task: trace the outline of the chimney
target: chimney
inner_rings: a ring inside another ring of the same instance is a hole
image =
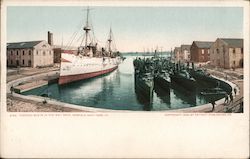
[[[49,30],[48,33],[48,42],[52,47],[53,43],[53,32],[52,34]]]

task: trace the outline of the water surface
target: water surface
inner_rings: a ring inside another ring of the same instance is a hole
[[[135,57],[131,56],[127,56],[123,63],[119,65],[118,69],[106,75],[86,80],[76,82],[61,86],[57,84],[52,84],[31,90],[23,93],[24,94],[29,95],[31,94],[40,96],[45,93],[49,93],[51,98],[64,102],[74,104],[81,106],[87,106],[91,107],[112,109],[119,110],[143,110],[147,111],[152,110],[163,110],[183,108],[192,107],[209,103],[210,99],[205,98],[205,97],[199,94],[201,89],[212,87],[209,84],[199,83],[196,92],[188,92],[182,87],[177,84],[173,85],[169,92],[156,85],[153,95],[152,104],[148,103],[148,100],[143,98],[140,94],[135,94],[133,60]],[[217,96],[216,99],[222,98],[222,96]]]

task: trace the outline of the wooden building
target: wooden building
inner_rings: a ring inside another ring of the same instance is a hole
[[[219,67],[228,69],[231,68],[236,68],[243,67],[243,51],[244,53],[243,46],[243,39],[224,38],[218,38],[211,47],[210,50],[211,54],[210,57],[211,61],[211,65]]]
[[[174,61],[177,61],[175,62],[180,61],[180,56],[181,48],[179,47],[175,47],[174,52]]]
[[[193,41],[193,42],[190,49],[191,59],[192,62],[206,62],[210,60],[210,48],[213,43],[214,42],[204,41]]]
[[[180,50],[180,61],[183,62],[189,62],[190,60],[190,56],[191,58],[190,53],[190,49],[191,45],[181,45]]]

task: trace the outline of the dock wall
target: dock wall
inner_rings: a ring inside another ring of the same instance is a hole
[[[62,102],[52,99],[45,97],[36,96],[30,95],[29,96],[18,94],[13,92],[12,96],[28,100],[32,100],[38,102],[42,102],[46,100],[47,103],[59,106],[77,109],[82,110],[89,112],[130,112],[132,111],[124,110],[114,110],[110,109],[94,108],[86,106],[81,106]],[[46,79],[49,77],[54,77],[59,76],[59,71],[51,71],[53,72],[39,74],[18,79],[7,83],[7,93],[11,93],[10,89],[12,85],[13,87],[25,82],[30,81]],[[211,108],[211,104],[210,103],[202,105],[188,108],[160,111],[153,111],[156,112],[170,112],[168,113],[175,112],[184,112],[182,113],[189,112],[201,112],[206,108]],[[230,81],[226,81],[223,79],[213,76],[213,77],[221,82],[223,88],[224,88],[232,92],[232,88],[236,87],[236,85]],[[225,99],[223,98],[221,99],[216,101],[216,105],[223,104]]]
[[[63,107],[73,108],[74,109],[83,110],[87,112],[110,112],[115,111],[117,110],[106,109],[96,108],[71,104],[58,101],[57,100],[45,97],[36,96],[32,95],[24,95],[13,92],[12,95],[12,96],[20,98],[26,100],[31,100],[37,102],[41,102],[41,103],[45,101],[49,104],[55,105]],[[7,83],[7,93],[11,93],[10,89],[12,85],[14,87],[20,85],[18,84],[24,83],[29,81],[40,80],[48,79],[48,75],[52,81],[57,79],[59,75],[59,71],[51,71],[53,72],[38,74],[39,75],[34,75],[18,79]],[[121,112],[126,112],[125,110]],[[38,86],[39,88],[39,85]]]

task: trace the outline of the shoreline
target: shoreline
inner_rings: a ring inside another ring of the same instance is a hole
[[[46,71],[43,70],[39,73],[37,72],[33,74],[29,72],[28,75],[24,73],[22,78],[13,78],[13,76],[17,76],[12,74],[12,80],[8,80],[7,87],[7,111],[10,112],[132,112],[129,110],[116,110],[97,108],[76,105],[62,102],[47,98],[48,99],[37,96],[26,96],[19,94],[14,93],[11,95],[10,91],[10,87],[18,83],[23,82],[27,82],[30,80],[39,79],[45,76],[56,74],[59,72],[54,69],[49,69]],[[151,111],[152,112],[160,112],[167,113],[165,112],[174,113],[224,113],[229,106],[224,106],[224,98],[216,101],[216,105],[214,111],[211,111],[212,107],[210,103],[198,106],[187,108],[183,108],[171,110]],[[228,81],[218,76],[218,72],[214,70],[208,70],[208,72],[212,74],[214,73],[217,75],[216,78],[223,80],[237,86],[238,90],[238,95],[235,96],[234,99],[238,99],[243,97],[243,80],[232,80]],[[45,99],[47,103],[42,103]],[[145,112],[143,111],[137,111],[140,112]],[[236,112],[239,110],[237,108]],[[9,76],[6,77],[9,79]]]

